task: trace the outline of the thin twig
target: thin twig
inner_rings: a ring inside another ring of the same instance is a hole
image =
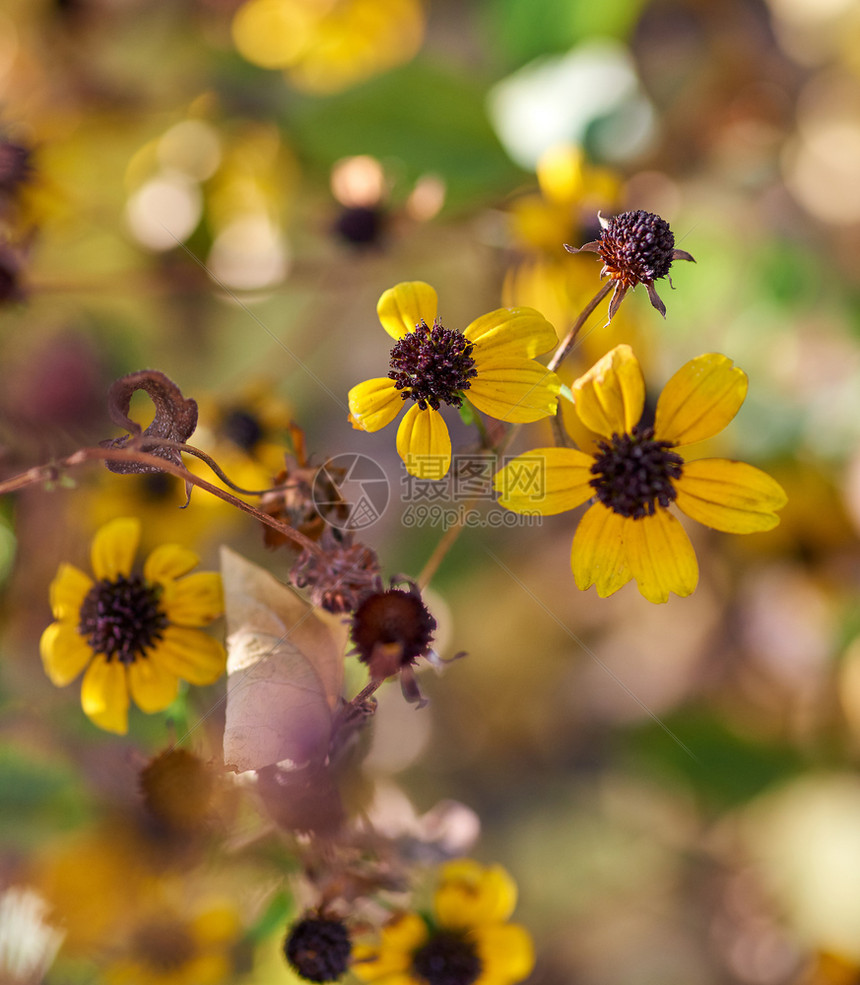
[[[57,481],[64,470],[82,465],[95,460],[139,463],[176,476],[248,514],[287,537],[299,547],[317,554],[323,553],[318,545],[299,531],[189,471],[183,466],[151,453],[133,448],[88,447],[80,449],[72,454],[53,463],[38,466],[0,483],[0,495],[16,491],[31,485]],[[160,439],[157,443],[161,446],[170,443]]]
[[[573,348],[578,334],[585,322],[600,302],[615,287],[615,281],[610,279],[604,284],[582,311],[564,339],[560,344],[547,365],[548,369],[554,371],[568,355]]]

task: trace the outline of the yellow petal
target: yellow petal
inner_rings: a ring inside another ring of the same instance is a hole
[[[214,683],[226,670],[226,653],[223,646],[219,641],[196,629],[173,626],[168,626],[163,632],[163,638],[148,658],[156,660],[174,675],[192,684],[200,686]]]
[[[404,403],[401,391],[396,388],[393,381],[387,378],[375,378],[354,386],[349,392],[348,401],[350,412],[350,422],[355,429],[370,432],[378,431],[394,420]]]
[[[161,600],[161,607],[171,624],[192,627],[206,626],[224,612],[223,588],[220,575],[216,572],[199,572],[166,585]]]
[[[630,569],[642,595],[651,602],[660,603],[667,602],[670,592],[682,597],[689,596],[695,590],[698,579],[698,566],[694,550],[687,535],[680,522],[667,510],[658,508],[654,515],[638,520],[629,519],[625,524],[624,537],[626,554]]]
[[[734,417],[744,401],[748,386],[747,374],[733,365],[732,359],[720,354],[711,353],[702,355],[686,363],[667,383],[658,399],[655,418],[655,436],[660,440],[668,440],[680,445],[689,444],[709,438],[721,431]]]
[[[466,392],[467,399],[479,410],[498,420],[517,423],[528,423],[555,414],[557,409],[557,399],[561,384],[557,375],[531,359],[504,359],[488,363],[476,362],[477,376],[471,382],[471,387]]]
[[[558,345],[558,338],[554,328],[537,310],[527,307],[499,308],[482,316],[471,323],[463,333],[468,340],[476,344],[474,355],[482,360],[493,360],[513,358],[532,358]]]
[[[94,656],[92,648],[80,634],[74,624],[65,622],[54,622],[45,629],[40,640],[40,653],[46,674],[54,685],[60,687],[66,686],[80,674]]]
[[[461,928],[476,927],[483,924],[504,922],[510,916],[516,905],[517,887],[510,875],[499,865],[485,867],[472,860],[465,859],[445,864],[441,874],[441,880],[434,897],[434,909],[440,924],[447,928]]]
[[[590,484],[592,457],[576,449],[560,448],[540,448],[519,456],[509,462],[495,475],[494,486],[499,493],[499,504],[514,512],[552,515],[576,508],[591,497],[595,491]]]
[[[91,548],[91,565],[97,580],[105,579],[112,580],[121,575],[129,576],[141,534],[141,521],[136,518],[125,517],[111,521],[101,527],[94,536]]]
[[[180,577],[195,567],[200,562],[197,554],[188,548],[175,544],[166,544],[157,548],[148,556],[143,569],[144,577],[150,584],[167,582]]]
[[[358,977],[366,981],[372,981],[380,978],[407,972],[411,964],[412,953],[427,940],[428,932],[425,923],[416,913],[405,913],[397,916],[382,928],[378,945],[372,946],[357,944],[354,948],[351,969]]]
[[[60,565],[57,575],[50,585],[50,604],[55,619],[71,621],[77,623],[79,619],[81,606],[87,594],[93,585],[92,579],[82,571],[71,564],[64,563]]]
[[[572,387],[577,415],[587,428],[605,437],[611,437],[613,433],[629,433],[639,421],[644,407],[645,387],[640,366],[630,346],[625,344],[617,346],[596,363],[594,367],[576,381]]]
[[[731,533],[750,533],[772,529],[780,521],[774,511],[781,509],[787,501],[786,493],[777,482],[764,472],[746,463],[723,459],[704,459],[685,463],[682,477],[674,483],[677,493],[676,505],[691,518],[712,528]]]
[[[160,711],[169,706],[176,697],[179,687],[178,677],[167,669],[161,661],[146,657],[139,657],[128,667],[128,683],[132,698],[140,709],[148,714]]]
[[[451,443],[447,426],[439,412],[431,409],[421,411],[416,402],[403,418],[399,427],[396,441],[397,451],[404,463],[408,473],[419,478],[437,480],[443,478],[450,468],[451,456]]]
[[[241,932],[241,921],[235,908],[226,903],[215,905],[211,905],[205,910],[195,915],[190,922],[194,937],[199,942],[210,945],[235,940]]]
[[[474,932],[478,953],[481,960],[482,972],[475,985],[513,985],[525,979],[532,971],[535,961],[534,947],[531,936],[525,928],[515,924],[499,924],[479,927]]]
[[[437,292],[428,284],[421,281],[401,282],[383,293],[378,302],[377,311],[381,323],[386,332],[395,339],[399,339],[408,333],[414,331],[416,325],[423,320],[432,328],[437,312]]]
[[[596,585],[598,596],[607,598],[627,583],[633,577],[627,561],[624,540],[625,518],[615,513],[599,503],[594,503],[580,521],[573,539],[571,563],[575,581],[579,589],[586,590],[592,585]]]
[[[96,655],[85,674],[82,683],[81,698],[83,711],[98,727],[119,734],[126,734],[128,727],[127,723],[129,700],[125,665],[116,660],[109,661],[102,655]]]

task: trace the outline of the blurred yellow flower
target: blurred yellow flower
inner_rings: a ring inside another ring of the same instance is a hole
[[[689,537],[668,507],[673,503],[688,516],[712,528],[737,534],[769,530],[779,522],[775,512],[787,502],[783,488],[767,474],[742,462],[714,458],[688,462],[675,449],[713,437],[731,421],[747,396],[747,376],[722,354],[705,354],[690,361],[669,380],[658,399],[654,428],[639,426],[645,402],[645,385],[640,366],[629,346],[620,344],[573,384],[576,411],[583,424],[602,438],[594,455],[572,448],[541,448],[518,457],[495,476],[501,504],[514,511],[551,515],[576,508],[594,496],[596,500],[580,521],[573,541],[572,566],[577,587],[584,590],[595,584],[601,598],[611,595],[634,577],[643,596],[653,602],[667,602],[670,591],[686,597],[696,590],[699,566]]]
[[[187,575],[200,559],[189,549],[173,544],[160,546],[148,556],[141,575],[130,573],[141,535],[141,524],[137,518],[119,518],[99,528],[92,542],[91,559],[95,580],[71,564],[63,563],[49,590],[54,621],[42,634],[40,650],[46,672],[54,685],[65,686],[84,671],[81,695],[83,711],[99,727],[122,735],[127,732],[129,694],[146,714],[163,710],[177,697],[180,678],[198,686],[213,683],[225,670],[226,656],[222,643],[199,630],[224,611],[220,575],[211,571]]]
[[[510,209],[511,230],[519,247],[529,251],[541,251],[556,257],[562,250],[562,243],[576,237],[585,225],[598,211],[612,209],[620,200],[621,182],[611,170],[591,165],[581,148],[571,145],[557,145],[544,152],[536,167],[539,193],[530,193],[516,199]]]
[[[303,90],[322,93],[336,92],[410,60],[420,48],[424,32],[424,14],[419,0],[248,0],[237,10],[232,27],[233,39],[240,54],[254,64],[271,69],[283,69],[292,84]]]
[[[477,318],[462,333],[444,328],[437,318],[437,291],[421,281],[401,283],[382,294],[376,309],[383,327],[397,342],[391,351],[391,368],[387,377],[371,379],[353,387],[349,393],[350,420],[356,429],[375,432],[393,421],[408,398],[414,401],[398,427],[397,450],[410,474],[426,479],[440,479],[448,473],[451,461],[451,442],[446,423],[439,412],[441,402],[460,408],[464,398],[479,411],[503,422],[530,423],[556,413],[560,382],[557,376],[532,358],[557,344],[556,332],[540,313],[530,308],[501,308]]]
[[[149,913],[142,915],[132,930],[121,957],[105,970],[106,985],[220,985],[235,971],[235,963],[231,951],[239,936],[240,924],[237,912],[232,906],[222,903],[213,903],[190,912],[175,906],[160,907],[152,906]]]
[[[458,860],[444,865],[435,895],[432,918],[410,913],[402,914],[383,927],[377,944],[359,944],[354,948],[353,971],[362,981],[401,985],[512,985],[528,976],[534,964],[533,943],[524,927],[508,922],[516,903],[516,884],[501,866],[484,867],[471,860]]]
[[[613,171],[590,164],[581,148],[567,144],[553,146],[540,157],[536,169],[539,190],[516,197],[508,209],[508,225],[517,257],[506,270],[502,288],[502,303],[506,306],[528,306],[538,309],[562,336],[595,293],[593,274],[585,265],[571,265],[562,245],[592,234],[597,212],[615,210],[621,198],[621,181]],[[567,366],[578,365],[580,374],[613,345],[622,342],[635,343],[641,349],[639,326],[630,313],[622,311],[618,319],[598,332],[584,331],[578,336],[577,347],[567,360]]]

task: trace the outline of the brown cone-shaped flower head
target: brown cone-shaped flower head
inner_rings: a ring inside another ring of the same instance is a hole
[[[437,623],[425,605],[417,588],[414,584],[407,590],[393,588],[375,593],[365,598],[353,616],[352,637],[359,659],[367,665],[373,678],[381,680],[394,675],[410,666],[418,657],[428,655]]]
[[[680,259],[695,262],[689,253],[675,248],[674,236],[667,222],[655,214],[638,210],[623,213],[608,221],[599,215],[602,230],[600,238],[577,248],[564,244],[567,251],[573,253],[586,251],[598,253],[604,262],[600,277],[609,277],[616,282],[609,310],[609,320],[614,316],[628,290],[641,283],[646,287],[652,305],[665,317],[666,309],[655,288],[654,281],[668,276],[673,261]]]

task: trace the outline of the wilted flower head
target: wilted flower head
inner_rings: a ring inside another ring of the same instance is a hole
[[[284,943],[284,953],[291,968],[304,980],[321,983],[337,981],[344,975],[348,967],[352,949],[349,932],[342,920],[317,914],[308,914],[290,927]]]
[[[338,539],[328,526],[319,541],[322,552],[306,550],[300,554],[290,573],[290,580],[296,587],[310,590],[310,598],[313,603],[332,613],[343,613],[353,611],[369,593],[381,590],[379,561],[375,551],[363,544],[353,542],[351,532],[346,532]]]
[[[303,446],[299,446],[296,455],[286,456],[284,469],[274,477],[275,487],[261,496],[260,507],[265,513],[293,527],[312,540],[317,540],[328,530],[346,522],[350,512],[349,504],[344,500],[339,487],[347,471],[328,462],[321,466],[311,465],[306,458]],[[293,544],[286,535],[265,525],[263,536],[267,547],[274,548]]]
[[[576,249],[565,243],[565,249],[572,253],[587,251],[598,253],[604,263],[600,277],[609,277],[616,282],[609,310],[609,320],[614,316],[628,290],[641,283],[646,287],[652,305],[665,317],[666,309],[655,288],[654,281],[668,276],[673,261],[680,259],[695,262],[693,257],[685,251],[676,249],[674,236],[667,222],[655,214],[639,210],[622,213],[609,221],[598,215],[602,230],[600,238]]]
[[[368,666],[371,676],[378,681],[400,673],[404,694],[409,701],[423,703],[411,666],[417,659],[430,653],[436,621],[427,608],[416,585],[411,583],[408,590],[393,588],[375,593],[365,598],[354,614],[352,622],[352,639],[360,660]]]

